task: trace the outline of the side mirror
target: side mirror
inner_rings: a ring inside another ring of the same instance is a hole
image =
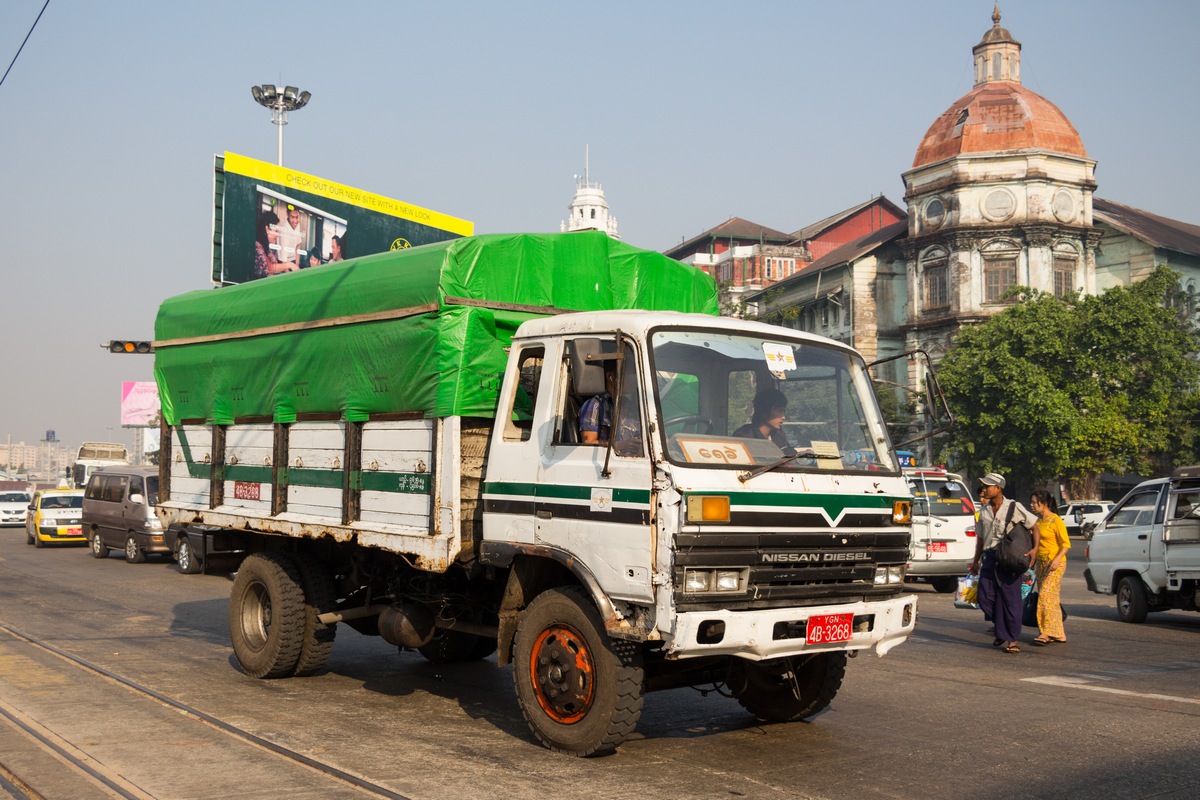
[[[1097,523],[1091,522],[1082,524],[1081,532],[1085,539],[1091,540],[1097,526]]]
[[[31,512],[35,510],[35,508],[33,504],[31,504],[26,507],[26,510]]]
[[[604,393],[605,389],[603,361],[599,359],[603,354],[601,340],[597,338],[578,338],[567,342],[567,354],[571,364],[572,390],[577,396],[587,397]]]
[[[1074,521],[1078,524],[1083,524],[1084,514],[1082,508],[1077,508],[1073,514]]]
[[[129,496],[130,502],[134,504],[141,505],[145,505],[145,499],[143,495],[139,493],[134,493]]]

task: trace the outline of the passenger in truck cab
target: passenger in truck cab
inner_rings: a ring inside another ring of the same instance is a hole
[[[612,434],[613,399],[616,394],[616,369],[605,365],[605,392],[591,397],[583,403],[579,416],[580,442],[586,445],[607,445]],[[638,399],[636,369],[631,367],[628,371],[622,389],[620,418],[613,450],[622,456],[639,456],[643,454],[639,403]]]
[[[769,439],[779,447],[785,455],[793,455],[795,451],[782,428],[783,422],[786,418],[787,397],[776,388],[760,390],[754,397],[751,421],[735,430],[732,435],[743,438]]]

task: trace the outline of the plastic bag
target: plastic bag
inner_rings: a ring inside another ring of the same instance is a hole
[[[958,579],[958,586],[954,601],[955,608],[974,609],[980,608],[977,601],[977,589],[978,579],[976,575],[968,575]]]

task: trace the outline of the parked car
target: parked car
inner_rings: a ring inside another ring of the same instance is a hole
[[[156,467],[114,466],[95,469],[89,478],[83,501],[83,528],[93,554],[96,558],[107,558],[110,549],[121,549],[129,563],[144,563],[148,552],[172,558],[172,547],[164,538],[162,526],[154,511],[158,493],[158,472]]]
[[[1144,621],[1149,612],[1173,609],[1200,610],[1200,465],[1178,468],[1171,477],[1146,481],[1138,485],[1117,504],[1095,530],[1085,551],[1088,562],[1084,575],[1088,589],[1096,593],[1114,595],[1118,616],[1125,622],[1138,623]]]
[[[948,593],[956,590],[958,578],[965,575],[974,556],[976,537],[976,508],[966,484],[961,476],[941,469],[918,467],[904,470],[913,496],[912,534],[907,575],[908,579],[928,581],[937,592]]]
[[[0,493],[0,525],[7,526],[24,526],[32,496],[26,491],[19,491],[5,490]]]
[[[83,498],[83,491],[71,489],[51,489],[36,491],[27,509],[28,513],[26,521],[27,544],[33,544],[38,547],[53,543],[85,543],[86,539],[82,531],[81,521]]]
[[[1094,527],[1101,522],[1112,508],[1114,504],[1110,502],[1090,500],[1091,501],[1079,501],[1068,504],[1063,510],[1061,514],[1069,535],[1074,536],[1082,535],[1084,524],[1091,523]]]

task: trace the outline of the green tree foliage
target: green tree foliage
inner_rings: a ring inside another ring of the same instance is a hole
[[[1063,299],[1023,288],[1024,299],[981,324],[965,328],[939,368],[940,381],[957,419],[945,453],[963,468],[975,473],[997,470],[1036,479],[1064,478],[1073,497],[1095,496],[1095,481],[1100,473],[1150,472],[1157,456],[1173,457],[1180,448],[1189,448],[1196,437],[1189,420],[1200,401],[1196,388],[1200,372],[1194,359],[1200,342],[1176,303],[1178,274],[1161,266],[1144,281],[1094,296]]]

